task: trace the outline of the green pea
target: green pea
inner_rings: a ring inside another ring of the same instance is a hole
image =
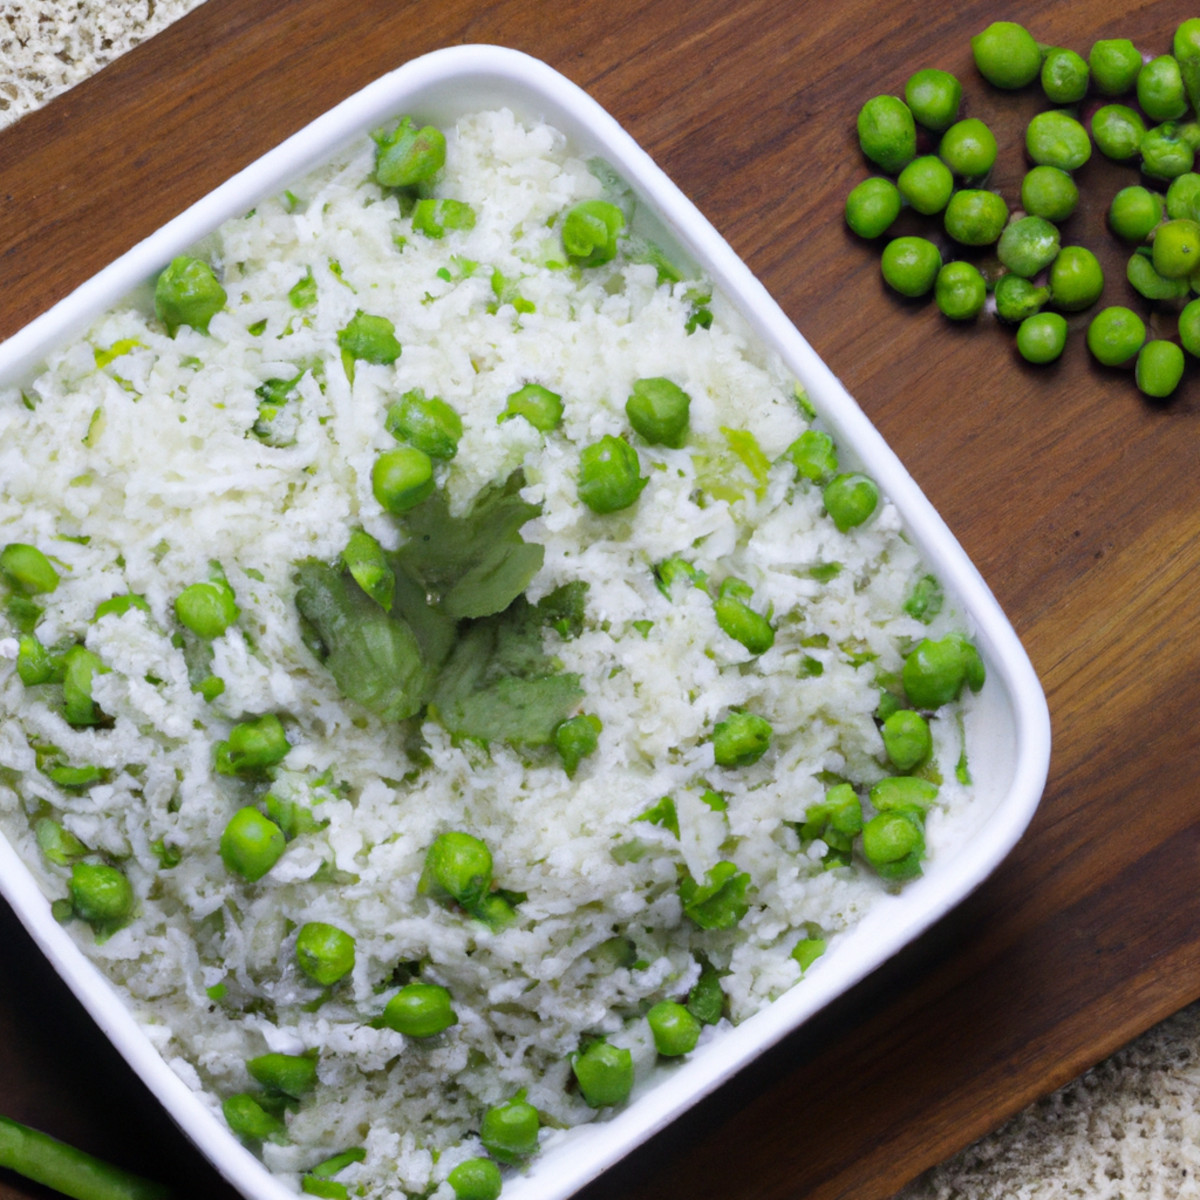
[[[498,418],[498,423],[521,416],[540,432],[550,432],[561,423],[563,412],[562,396],[536,383],[528,383],[507,396],[505,409]]]
[[[1182,22],[1177,28],[1173,38],[1172,51],[1180,67],[1185,89],[1189,102],[1194,110],[1200,112],[1200,19],[1192,18]]]
[[[790,957],[798,963],[802,974],[819,958],[824,954],[827,948],[827,943],[824,938],[814,937],[805,937],[798,941],[791,951]]]
[[[120,617],[132,610],[136,610],[149,613],[151,608],[143,595],[131,593],[125,593],[112,596],[98,604],[94,614],[93,620],[98,621],[103,617],[111,615]]]
[[[1178,319],[1178,332],[1182,346],[1191,355],[1200,357],[1200,298],[1189,302],[1180,313]]]
[[[632,386],[632,391],[626,402],[625,411],[635,431],[651,445],[664,445],[677,450],[684,445],[688,430],[690,403],[690,396],[673,381],[664,377],[650,377],[636,380]]]
[[[634,1082],[634,1068],[631,1050],[610,1045],[603,1041],[594,1041],[584,1051],[572,1057],[571,1068],[585,1102],[589,1107],[600,1108],[624,1103],[631,1093]]]
[[[905,100],[915,120],[926,128],[934,132],[942,132],[956,120],[962,97],[962,86],[955,76],[946,71],[934,68],[925,68],[915,72],[908,80],[905,87]]]
[[[581,761],[595,752],[603,726],[599,717],[585,713],[564,720],[554,729],[554,744],[568,777],[573,778]]]
[[[1139,185],[1132,185],[1121,189],[1114,195],[1110,205],[1109,216],[1109,226],[1117,236],[1133,242],[1144,242],[1165,217],[1164,198],[1159,194]]]
[[[938,785],[927,779],[909,775],[885,777],[872,785],[869,794],[870,802],[877,811],[897,810],[924,811],[936,800],[939,790]]]
[[[1025,216],[1011,221],[1000,236],[997,248],[997,255],[1001,263],[1012,273],[1031,278],[1050,264],[1059,253],[1060,237],[1057,227],[1041,217]]]
[[[636,451],[629,443],[614,435],[605,435],[600,440],[585,447],[580,453],[577,486],[579,498],[592,512],[602,515],[622,510],[634,504],[649,481],[640,474],[640,462]]]
[[[202,260],[184,255],[175,258],[158,276],[155,287],[154,302],[156,314],[173,338],[180,326],[187,325],[202,333],[206,333],[212,318],[225,306],[227,295],[210,265]]]
[[[396,439],[405,441],[433,459],[448,460],[455,456],[463,430],[462,420],[458,413],[439,396],[427,397],[422,389],[414,389],[405,393],[398,402],[389,407],[385,419],[385,427]]]
[[[817,839],[823,840],[831,853],[826,859],[839,865],[848,865],[850,852],[855,837],[861,832],[863,821],[861,802],[851,783],[839,783],[826,790],[823,800],[808,807],[805,812],[801,835],[806,844]]]
[[[940,311],[951,320],[968,320],[973,318],[984,308],[987,292],[986,283],[980,271],[971,263],[956,261],[944,265],[939,272],[935,284],[935,300]]]
[[[688,1053],[696,1047],[701,1029],[701,1022],[682,1004],[671,1001],[662,1001],[653,1006],[646,1015],[658,1053],[665,1057],[678,1057]]]
[[[1036,41],[1026,29],[1015,22],[997,20],[971,39],[972,54],[980,74],[993,85],[1006,89],[1020,89],[1037,78],[1042,66],[1042,52]]]
[[[222,1113],[230,1129],[239,1137],[248,1141],[261,1141],[284,1134],[286,1127],[282,1119],[268,1112],[254,1097],[244,1093],[228,1097],[222,1102]]]
[[[278,862],[286,847],[286,840],[281,829],[254,807],[247,806],[238,810],[226,825],[219,843],[220,856],[227,869],[252,883],[260,879]]]
[[[458,1022],[449,991],[438,984],[415,982],[403,986],[387,1003],[380,1019],[383,1025],[412,1038],[427,1038],[441,1033]]]
[[[388,188],[406,188],[433,181],[444,166],[446,154],[446,140],[444,134],[434,126],[415,127],[411,118],[406,116],[391,132],[373,135],[376,144],[375,163],[375,179],[382,186]]]
[[[798,479],[806,479],[818,482],[828,480],[838,470],[838,459],[834,439],[826,432],[810,429],[801,434],[785,451],[785,455],[794,465]]]
[[[868,100],[860,109],[857,119],[857,128],[860,146],[865,156],[889,174],[897,174],[916,155],[916,131],[912,113],[904,102],[895,96],[879,95]]]
[[[1055,166],[1067,171],[1075,170],[1087,162],[1091,154],[1091,141],[1086,129],[1079,121],[1060,110],[1050,110],[1035,115],[1028,124],[1026,131],[1026,148],[1030,158],[1036,163]]]
[[[1137,354],[1146,340],[1146,323],[1131,309],[1116,304],[1099,311],[1087,327],[1087,348],[1091,350],[1094,359],[1108,367],[1119,366]]]
[[[498,1200],[502,1190],[502,1177],[499,1167],[489,1159],[477,1157],[464,1160],[455,1166],[447,1175],[447,1182],[455,1193],[456,1200]]]
[[[1035,285],[1024,277],[1013,274],[1004,274],[996,283],[994,290],[997,316],[1004,321],[1013,322],[1020,322],[1039,311],[1050,298],[1050,288]]]
[[[823,500],[826,511],[840,532],[845,532],[866,522],[873,514],[878,506],[880,495],[878,487],[871,478],[859,472],[844,472],[834,477],[826,486],[823,492]]]
[[[440,240],[447,231],[463,231],[473,229],[477,220],[474,208],[468,203],[448,197],[426,197],[417,201],[412,213],[412,226],[415,231],[435,240]]]
[[[853,232],[862,238],[873,239],[885,233],[899,215],[903,204],[903,199],[897,186],[892,180],[879,176],[873,176],[858,183],[847,196],[844,210],[846,223]]]
[[[906,657],[902,668],[901,679],[906,694],[915,708],[928,711],[935,710],[957,699],[965,685],[977,692],[984,682],[984,666],[977,650],[963,637],[952,634],[939,639],[924,638]]]
[[[930,154],[913,160],[903,168],[897,180],[897,187],[901,195],[915,211],[923,215],[932,215],[942,211],[948,202],[954,187],[954,179],[951,170],[941,158]]]
[[[516,1164],[537,1151],[540,1120],[537,1110],[522,1098],[516,1097],[506,1103],[489,1108],[485,1113],[481,1122],[479,1136],[484,1147],[499,1163]]]
[[[1093,43],[1088,60],[1092,84],[1100,94],[1108,96],[1122,95],[1133,88],[1143,63],[1141,54],[1129,39],[1102,39]]]
[[[1098,108],[1092,117],[1092,136],[1098,149],[1107,157],[1116,161],[1126,161],[1138,155],[1146,130],[1145,122],[1137,111],[1125,105],[1111,104]]]
[[[890,715],[883,723],[881,731],[885,752],[889,760],[898,770],[907,771],[919,765],[928,758],[932,750],[932,737],[929,725],[925,718],[914,710],[900,709]]]
[[[743,646],[754,656],[764,653],[774,645],[775,632],[768,618],[752,609],[748,602],[752,595],[752,589],[741,580],[730,577],[721,583],[718,596],[714,603],[714,612],[719,628]]]
[[[372,469],[372,491],[375,498],[385,510],[395,515],[404,513],[427,499],[436,488],[432,461],[428,454],[414,446],[405,445],[384,452],[377,457]]]
[[[379,365],[390,365],[402,354],[401,344],[395,336],[395,325],[386,317],[358,310],[346,326],[337,332],[337,343],[344,355],[353,360],[360,360]]]
[[[276,1052],[270,1052],[247,1061],[246,1066],[251,1077],[269,1092],[298,1099],[315,1089],[317,1082],[317,1059],[309,1055],[293,1055]]]
[[[46,555],[31,544],[14,542],[6,544],[0,552],[0,571],[9,587],[25,595],[46,594],[54,592],[60,581],[59,574]]]
[[[1173,342],[1159,339],[1146,342],[1138,353],[1135,370],[1136,385],[1142,393],[1153,398],[1166,398],[1174,392],[1182,378],[1185,362],[1183,350]]]
[[[925,842],[922,824],[917,815],[902,810],[876,814],[864,827],[862,837],[863,854],[880,876],[888,880],[901,881],[921,875],[921,860],[924,854]]]
[[[1161,55],[1144,64],[1139,72],[1136,83],[1136,92],[1139,105],[1149,119],[1158,122],[1178,119],[1186,113],[1188,104],[1179,63],[1172,55]]]
[[[718,766],[734,768],[750,765],[761,759],[770,747],[773,731],[770,722],[755,713],[736,711],[715,725],[712,737],[714,760]]]
[[[977,118],[966,118],[956,122],[945,131],[938,146],[938,155],[956,176],[968,180],[980,180],[987,176],[996,161],[998,147],[995,136],[987,125]]]
[[[1152,263],[1158,273],[1168,279],[1178,279],[1191,274],[1200,263],[1200,223],[1188,218],[1166,220],[1155,230],[1152,243]]]
[[[68,865],[72,860],[81,858],[88,853],[88,848],[77,836],[58,822],[50,818],[44,817],[36,820],[33,828],[38,847],[49,862],[62,866]]]
[[[946,233],[961,244],[976,246],[990,245],[998,240],[1009,217],[1008,205],[1000,195],[991,191],[976,189],[963,189],[954,194],[946,208],[943,220]]]
[[[107,670],[98,656],[81,644],[74,644],[62,656],[62,680],[64,715],[69,724],[76,726],[89,726],[98,724],[102,718],[93,698],[93,681],[96,674],[103,673]]]
[[[1102,269],[1094,254],[1083,246],[1068,246],[1062,248],[1051,266],[1048,280],[1053,303],[1057,309],[1068,311],[1081,311],[1096,302],[1102,292],[1104,281]]]
[[[1127,263],[1126,278],[1134,290],[1148,299],[1158,301],[1169,301],[1181,299],[1189,294],[1190,287],[1188,278],[1170,279],[1160,274],[1153,265],[1151,247],[1141,246],[1134,251]]]
[[[1079,197],[1078,187],[1068,173],[1057,167],[1046,165],[1037,165],[1027,172],[1022,182],[1021,193],[1021,203],[1027,214],[1058,222],[1067,219],[1076,209]]]
[[[1069,49],[1056,47],[1047,51],[1043,60],[1040,73],[1041,85],[1047,99],[1056,104],[1073,104],[1083,99],[1087,92],[1089,80],[1089,68],[1087,62],[1077,53]]]
[[[625,219],[620,209],[606,201],[595,199],[579,202],[565,214],[562,224],[562,242],[569,259],[579,266],[589,268],[607,263],[616,257],[619,238],[625,227]]]
[[[487,845],[477,837],[462,831],[450,831],[436,837],[427,851],[419,890],[438,899],[450,899],[469,910],[477,906],[490,889],[493,869],[493,857]]]
[[[75,862],[72,867],[68,890],[73,911],[79,917],[97,929],[109,929],[119,924],[131,915],[135,901],[133,889],[127,877],[117,868],[102,864]]]
[[[280,719],[275,713],[268,713],[237,724],[231,729],[227,741],[219,745],[217,755],[217,770],[223,774],[240,774],[255,773],[276,765],[285,758],[291,747]]]
[[[1183,136],[1178,125],[1172,121],[1147,129],[1139,148],[1141,155],[1143,172],[1152,178],[1169,180],[1192,171],[1195,160],[1194,149]]]
[[[200,582],[190,585],[181,592],[174,602],[174,611],[181,624],[204,639],[210,640],[222,635],[239,616],[239,610],[233,590],[225,580]]]
[[[1020,323],[1016,336],[1017,350],[1026,361],[1039,365],[1056,361],[1064,351],[1068,332],[1067,322],[1059,313],[1044,312],[1029,316]]]
[[[348,541],[340,556],[342,561],[359,587],[386,611],[390,611],[394,601],[396,581],[395,574],[380,543],[364,530],[358,529],[352,531]]]
[[[722,860],[706,871],[703,882],[697,882],[689,873],[681,880],[678,889],[685,913],[701,929],[729,929],[739,924],[749,910],[747,895],[751,881],[748,874],[739,870],[734,862]]]
[[[346,976],[354,968],[356,957],[356,943],[354,937],[336,926],[323,922],[308,922],[301,927],[297,935],[295,954],[297,964],[307,977],[322,987],[330,987]]]
[[[881,272],[886,283],[895,291],[910,298],[924,295],[930,291],[942,264],[941,254],[933,243],[923,237],[905,236],[891,240],[884,249],[881,258]]]
[[[1200,174],[1193,172],[1187,172],[1173,179],[1167,189],[1165,203],[1167,216],[1173,219],[1200,219]]]

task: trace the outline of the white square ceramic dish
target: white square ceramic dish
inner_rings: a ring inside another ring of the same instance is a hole
[[[980,791],[978,828],[960,850],[872,914],[822,960],[821,968],[766,1009],[671,1070],[614,1117],[557,1137],[522,1177],[506,1185],[505,1200],[551,1200],[568,1196],[855,984],[962,900],[998,865],[1024,831],[1040,798],[1049,764],[1049,717],[1041,687],[1010,624],[957,542],[861,410],[725,241],[612,118],[585,94],[545,64],[513,51],[483,45],[443,50],[414,60],[360,91],[201,200],[0,346],[0,384],[29,376],[53,346],[83,328],[93,317],[157,274],[165,263],[224,221],[301,176],[349,140],[404,112],[439,125],[475,108],[509,106],[519,115],[544,118],[568,135],[583,154],[603,156],[637,192],[649,233],[689,256],[742,313],[752,329],[794,372],[840,443],[872,473],[900,510],[911,537],[965,612],[988,668],[988,682],[972,711],[968,728],[972,769]],[[62,977],[189,1137],[237,1189],[255,1200],[282,1200],[295,1194],[241,1145],[162,1060],[109,985],[50,914],[50,904],[8,844],[0,837],[0,889]]]

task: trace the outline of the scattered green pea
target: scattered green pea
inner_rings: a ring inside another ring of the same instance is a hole
[[[625,216],[618,207],[604,200],[595,199],[579,202],[565,214],[562,224],[562,242],[569,259],[578,266],[590,268],[605,264],[616,257],[619,239],[625,228]]]
[[[898,770],[905,771],[912,770],[928,758],[932,750],[932,736],[928,721],[920,713],[910,709],[899,709],[888,716],[882,725],[881,734],[886,754],[889,760]]]
[[[680,881],[678,890],[686,916],[702,929],[728,929],[738,925],[749,910],[748,892],[751,882],[749,875],[741,870],[732,861],[722,860],[706,871],[703,882],[698,882],[689,873]]]
[[[684,1005],[673,1001],[662,1001],[652,1007],[646,1015],[658,1053],[665,1057],[678,1057],[688,1053],[697,1045],[702,1024]]]
[[[1165,210],[1163,196],[1140,185],[1130,185],[1119,190],[1113,197],[1108,214],[1110,227],[1117,236],[1129,241],[1144,242],[1164,218]]]
[[[1136,355],[1145,341],[1146,329],[1142,318],[1129,308],[1122,306],[1110,306],[1103,309],[1094,316],[1089,324],[1086,337],[1088,348],[1097,361],[1106,366],[1118,366],[1128,361]]]
[[[238,810],[226,825],[219,842],[220,857],[227,868],[252,883],[260,879],[278,862],[286,847],[286,840],[281,829],[254,807],[248,805]]]
[[[1017,89],[1025,86],[1038,77],[1042,64],[1041,49],[1030,33],[1022,25],[1009,21],[996,21],[971,39],[971,48],[976,65],[982,76],[995,86],[1006,89]]]
[[[1083,99],[1087,92],[1089,81],[1089,68],[1085,59],[1073,50],[1056,47],[1048,50],[1043,60],[1040,73],[1041,86],[1048,100],[1056,104],[1073,104]]]
[[[905,236],[891,240],[884,249],[881,258],[881,270],[884,280],[892,289],[905,296],[912,298],[924,295],[930,291],[942,264],[941,255],[936,246],[927,239],[913,236]]]
[[[395,327],[391,320],[381,315],[370,314],[358,309],[353,317],[337,334],[337,343],[343,354],[352,360],[359,360],[378,365],[390,365],[402,354],[401,344],[395,336]]]
[[[503,1182],[501,1172],[497,1164],[487,1158],[475,1157],[460,1162],[447,1174],[447,1182],[455,1194],[456,1200],[497,1200],[501,1193]]]
[[[1168,186],[1165,199],[1166,215],[1173,219],[1187,218],[1195,220],[1200,219],[1200,174],[1193,172],[1187,172],[1173,179]]]
[[[822,495],[826,511],[840,532],[845,532],[866,522],[873,514],[878,506],[880,495],[878,487],[871,478],[860,472],[844,472],[834,477],[825,487]]]
[[[1107,158],[1117,161],[1127,161],[1137,156],[1146,132],[1146,126],[1141,114],[1127,105],[1110,104],[1098,108],[1092,117],[1091,124],[1092,136],[1096,146]]]
[[[1061,110],[1051,110],[1034,115],[1028,124],[1025,137],[1027,153],[1035,163],[1056,166],[1066,171],[1075,170],[1087,162],[1091,154],[1091,141],[1086,129],[1080,122]]]
[[[295,951],[296,964],[307,977],[322,987],[330,987],[346,976],[354,967],[356,956],[356,943],[354,937],[340,928],[326,922],[308,922],[298,930]]]
[[[252,1096],[243,1093],[227,1097],[222,1104],[222,1113],[229,1127],[240,1139],[254,1142],[263,1141],[283,1134],[286,1128],[282,1119],[270,1113]]]
[[[762,716],[744,711],[734,711],[724,720],[715,725],[712,737],[714,760],[718,766],[734,768],[750,765],[760,760],[770,747],[773,731],[770,722]]]
[[[181,624],[204,639],[211,640],[222,635],[239,616],[239,610],[233,590],[224,579],[197,582],[188,586],[175,598],[174,611]]]
[[[1134,87],[1143,63],[1141,54],[1129,39],[1101,39],[1093,44],[1088,58],[1091,81],[1097,92],[1108,97],[1126,93]]]
[[[1048,165],[1036,165],[1028,171],[1023,180],[1021,190],[1021,204],[1027,214],[1056,222],[1064,221],[1076,210],[1079,197],[1078,188],[1071,176],[1060,168]]]
[[[403,987],[389,999],[379,1020],[382,1025],[413,1038],[426,1038],[435,1036],[458,1023],[449,991],[440,985],[413,981]]]
[[[1025,216],[1010,221],[999,238],[997,246],[997,255],[1001,263],[1012,273],[1031,278],[1050,264],[1060,251],[1060,235],[1056,226],[1043,218],[1035,216]]]
[[[1154,232],[1152,244],[1152,263],[1158,273],[1168,279],[1178,279],[1191,274],[1200,263],[1200,223],[1187,217],[1164,221]]]
[[[752,589],[743,581],[730,577],[721,583],[718,596],[714,603],[714,612],[718,627],[754,655],[764,654],[774,644],[775,632],[768,618],[750,607],[749,602],[752,596]]]
[[[1139,105],[1149,119],[1158,122],[1178,119],[1186,113],[1188,104],[1179,63],[1172,55],[1163,54],[1144,64],[1139,72],[1136,83],[1136,92]]]
[[[74,644],[63,654],[62,663],[63,714],[69,724],[79,727],[97,725],[102,717],[93,698],[93,682],[94,676],[107,670],[98,656],[81,644]]]
[[[0,573],[9,587],[25,595],[47,594],[54,592],[60,581],[59,573],[45,554],[32,544],[14,542],[6,544],[0,552]]]
[[[1142,171],[1152,178],[1170,180],[1192,171],[1195,161],[1194,147],[1183,137],[1178,125],[1171,121],[1148,129],[1142,139],[1139,148],[1142,160]]]
[[[981,272],[971,263],[956,261],[944,265],[938,273],[935,283],[935,301],[940,311],[951,320],[969,320],[978,315],[986,301],[987,287]]]
[[[996,139],[989,127],[979,118],[966,118],[956,122],[945,131],[938,146],[938,155],[957,177],[970,181],[976,181],[985,178],[995,164],[998,150]]]
[[[864,827],[862,837],[863,855],[882,878],[899,882],[921,875],[921,863],[925,848],[923,825],[919,815],[901,810],[877,813]]]
[[[914,708],[931,711],[957,699],[965,685],[977,692],[984,682],[984,665],[975,647],[962,636],[952,634],[939,639],[924,639],[906,656],[900,677],[905,691]]]
[[[373,466],[371,476],[373,496],[385,510],[396,515],[406,512],[422,502],[432,494],[436,485],[431,457],[422,450],[410,444],[380,453]]]
[[[650,377],[637,379],[632,386],[632,391],[626,402],[625,411],[634,430],[650,445],[664,445],[678,450],[685,444],[689,424],[690,396],[678,385],[666,377]]]
[[[1067,321],[1057,312],[1041,312],[1025,318],[1018,327],[1016,341],[1018,351],[1026,361],[1040,365],[1055,361],[1060,357],[1065,348],[1068,330]]]
[[[573,778],[582,759],[594,753],[598,746],[602,725],[600,718],[592,714],[584,713],[564,720],[554,730],[554,744],[568,777]]]
[[[1196,299],[1189,302],[1180,313],[1178,319],[1178,334],[1183,348],[1191,355],[1200,357],[1200,299]]]
[[[826,481],[836,473],[838,468],[838,459],[834,438],[824,431],[808,429],[785,450],[785,455],[794,465],[798,479],[806,479],[816,482]]]
[[[845,220],[850,229],[860,237],[871,239],[879,237],[889,229],[899,215],[903,205],[903,198],[896,183],[882,176],[873,176],[862,181],[851,190],[845,201]]]
[[[943,211],[954,189],[954,179],[951,170],[941,158],[931,155],[925,155],[914,159],[903,168],[898,177],[896,185],[901,195],[915,211],[923,215],[931,215]]]
[[[94,615],[93,620],[98,621],[104,617],[111,615],[119,617],[132,610],[150,613],[150,606],[143,595],[131,593],[125,593],[112,596],[97,605]]]
[[[1166,398],[1174,392],[1182,378],[1185,362],[1183,350],[1174,342],[1161,339],[1146,342],[1138,353],[1135,369],[1136,385],[1142,393],[1153,398]]]
[[[427,396],[420,388],[407,391],[399,401],[389,407],[385,417],[385,427],[396,439],[405,441],[432,459],[449,460],[455,456],[463,431],[462,419],[452,406],[438,396]]]
[[[906,104],[896,96],[878,95],[868,100],[861,108],[857,118],[859,144],[865,156],[889,174],[897,174],[916,154],[916,133],[913,115]]]
[[[291,748],[282,722],[276,714],[268,713],[237,724],[231,729],[227,740],[217,747],[217,770],[223,774],[254,774],[276,765],[284,759]]]
[[[314,1089],[317,1082],[317,1059],[312,1055],[293,1055],[276,1052],[270,1052],[248,1060],[245,1067],[254,1080],[271,1093],[299,1099]]]
[[[375,165],[375,179],[382,186],[388,188],[407,188],[434,181],[444,165],[446,153],[446,140],[444,134],[434,126],[415,127],[412,118],[405,116],[391,132],[373,135],[376,144]]]
[[[937,133],[949,127],[957,118],[962,96],[961,84],[954,75],[941,69],[925,68],[915,72],[908,80],[905,87],[905,100],[915,120],[927,129]]]
[[[589,1107],[599,1108],[622,1104],[629,1098],[634,1082],[634,1068],[631,1050],[614,1046],[604,1041],[594,1041],[582,1052],[571,1057],[571,1069],[585,1102]]]
[[[1083,246],[1068,246],[1062,248],[1050,268],[1048,281],[1054,306],[1063,311],[1081,311],[1096,302],[1102,292],[1104,281],[1102,269],[1095,255]]]
[[[1021,276],[1008,273],[1001,276],[995,285],[994,294],[997,316],[1006,322],[1018,323],[1041,310],[1051,297],[1049,287],[1038,286]]]
[[[1200,18],[1191,18],[1182,22],[1177,28],[1173,37],[1172,50],[1174,56],[1179,64],[1188,100],[1194,110],[1200,113]]]
[[[579,500],[595,514],[605,515],[628,508],[635,503],[649,480],[640,474],[640,462],[636,450],[622,438],[612,435],[605,435],[600,440],[585,447],[580,453],[577,486]]]
[[[450,197],[426,197],[418,200],[413,209],[411,218],[413,230],[435,240],[442,239],[447,231],[464,231],[474,228],[476,221],[476,212],[470,204]]]
[[[427,851],[419,890],[438,899],[448,898],[469,910],[477,906],[490,889],[493,869],[493,859],[490,850],[481,839],[462,831],[450,831],[436,837]]]
[[[799,965],[802,975],[819,958],[824,954],[827,948],[827,941],[822,937],[806,936],[798,941],[791,951],[790,956]]]
[[[155,287],[154,302],[156,315],[165,325],[172,338],[181,326],[187,325],[202,333],[207,333],[211,319],[225,306],[227,294],[210,265],[201,259],[185,255],[175,258],[158,276]]]
[[[498,423],[521,416],[540,432],[547,433],[555,429],[561,422],[563,414],[562,396],[543,386],[535,383],[528,383],[508,395],[505,408],[498,418]]]
[[[1135,291],[1148,299],[1158,301],[1172,301],[1180,299],[1188,295],[1190,290],[1189,280],[1183,277],[1175,279],[1168,278],[1160,274],[1153,265],[1151,246],[1138,246],[1127,262],[1126,275],[1128,281]]]
[[[998,193],[979,189],[963,189],[954,193],[945,211],[943,222],[946,233],[961,244],[973,246],[990,245],[998,240],[1009,218],[1009,210],[1005,201]]]
[[[112,929],[127,919],[133,911],[135,898],[131,882],[119,869],[105,864],[75,862],[72,867],[68,890],[73,912],[98,931]]]
[[[519,1095],[503,1104],[488,1109],[482,1119],[479,1134],[483,1147],[500,1163],[515,1164],[529,1157],[537,1150],[540,1119],[537,1110]]]

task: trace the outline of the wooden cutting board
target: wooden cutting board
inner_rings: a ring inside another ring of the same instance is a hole
[[[876,92],[899,92],[912,69],[940,65],[964,79],[967,112],[990,121],[1002,145],[993,185],[1013,197],[1025,168],[1021,135],[1038,97],[994,92],[973,71],[968,38],[998,16],[1024,21],[1041,40],[1086,52],[1096,37],[1131,36],[1145,52],[1164,53],[1187,7],[1171,2],[1139,5],[1119,21],[1101,0],[1053,6],[1017,0],[1006,9],[860,0],[831,4],[805,0],[555,0],[449,0],[418,6],[387,0],[212,0],[96,77],[0,134],[0,336],[6,336],[229,174],[379,74],[424,51],[465,41],[506,44],[543,58],[607,106],[728,238],[876,422],[980,568],[1022,637],[1050,697],[1055,743],[1049,788],[1027,836],[992,878],[927,936],[584,1193],[588,1200],[787,1198],[877,1200],[1200,994],[1200,789],[1195,727],[1200,705],[1200,609],[1192,590],[1200,557],[1200,371],[1192,364],[1180,393],[1167,404],[1141,399],[1128,373],[1094,366],[1077,331],[1059,365],[1033,369],[1016,359],[1011,334],[989,318],[955,328],[925,302],[899,302],[879,281],[878,250],[851,237],[841,219],[843,196],[867,172],[853,136],[857,107]],[[182,1196],[230,1196],[92,1027],[4,909],[0,914],[0,1109],[171,1182]],[[1103,227],[1108,198],[1137,172],[1097,160],[1078,172],[1085,199],[1063,233],[1099,249],[1108,276],[1105,303],[1130,303],[1122,249]],[[12,1177],[0,1181],[0,1200],[43,1194]],[[1154,319],[1169,336],[1170,313]]]

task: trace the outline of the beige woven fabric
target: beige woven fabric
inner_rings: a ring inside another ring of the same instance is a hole
[[[1199,1003],[1170,1018],[1074,1082],[1036,1104],[902,1191],[898,1200],[1200,1200],[1200,1007]],[[203,0],[0,0],[0,129],[91,74],[198,5]]]

